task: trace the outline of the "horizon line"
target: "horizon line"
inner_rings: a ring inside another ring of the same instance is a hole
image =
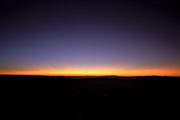
[[[50,75],[46,74],[48,75],[44,74],[0,74],[0,76],[45,76],[50,77],[48,76],[57,77],[180,77],[180,76],[166,75]]]

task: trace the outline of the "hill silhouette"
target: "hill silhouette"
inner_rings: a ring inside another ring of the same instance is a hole
[[[142,76],[130,77],[108,76],[68,76],[16,76],[12,76],[2,75],[4,76],[0,76],[1,81],[1,89],[2,87],[4,92],[13,93],[24,94],[31,93],[36,94],[40,91],[41,95],[49,93],[56,94],[58,94],[62,96],[120,96],[126,94],[136,95],[137,94],[142,94],[147,93],[145,94],[154,95],[159,93],[157,92],[161,92],[161,95],[169,93],[169,90],[175,90],[179,89],[180,81],[179,83],[180,78],[178,77],[171,77],[163,76],[165,77],[157,76]]]

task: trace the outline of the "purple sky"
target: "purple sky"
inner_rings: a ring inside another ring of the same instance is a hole
[[[51,66],[57,68],[63,69],[64,66],[69,66],[77,68],[86,67],[107,66],[122,67],[125,69],[139,69],[162,68],[180,68],[180,24],[179,5],[172,1],[158,1],[160,0],[146,2],[129,0],[120,1],[98,1],[100,0],[92,1],[93,0],[78,1],[74,0],[70,1],[66,0],[62,2],[42,0],[44,1],[35,0],[37,1],[27,0],[26,1],[16,0],[10,1],[2,2],[1,6],[0,39],[0,71],[9,70],[22,70],[31,68]]]

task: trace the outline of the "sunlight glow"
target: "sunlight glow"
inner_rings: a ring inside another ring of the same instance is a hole
[[[132,70],[128,70],[110,69],[73,69],[57,70],[53,69],[49,70],[48,69],[46,70],[31,70],[15,71],[0,71],[0,74],[3,75],[40,75],[57,76],[100,76],[109,75],[126,76],[145,76],[150,75],[167,76],[180,76],[180,69],[148,69]]]

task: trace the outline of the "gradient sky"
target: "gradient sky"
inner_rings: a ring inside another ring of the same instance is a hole
[[[179,4],[174,2],[173,0],[151,0],[146,1],[128,0],[117,1],[95,0],[71,0],[54,1],[52,0],[38,0],[34,1],[30,0],[6,0],[0,4],[0,13],[1,17],[0,28],[0,74],[37,74],[60,75],[143,75],[163,75],[180,76],[180,14]]]

